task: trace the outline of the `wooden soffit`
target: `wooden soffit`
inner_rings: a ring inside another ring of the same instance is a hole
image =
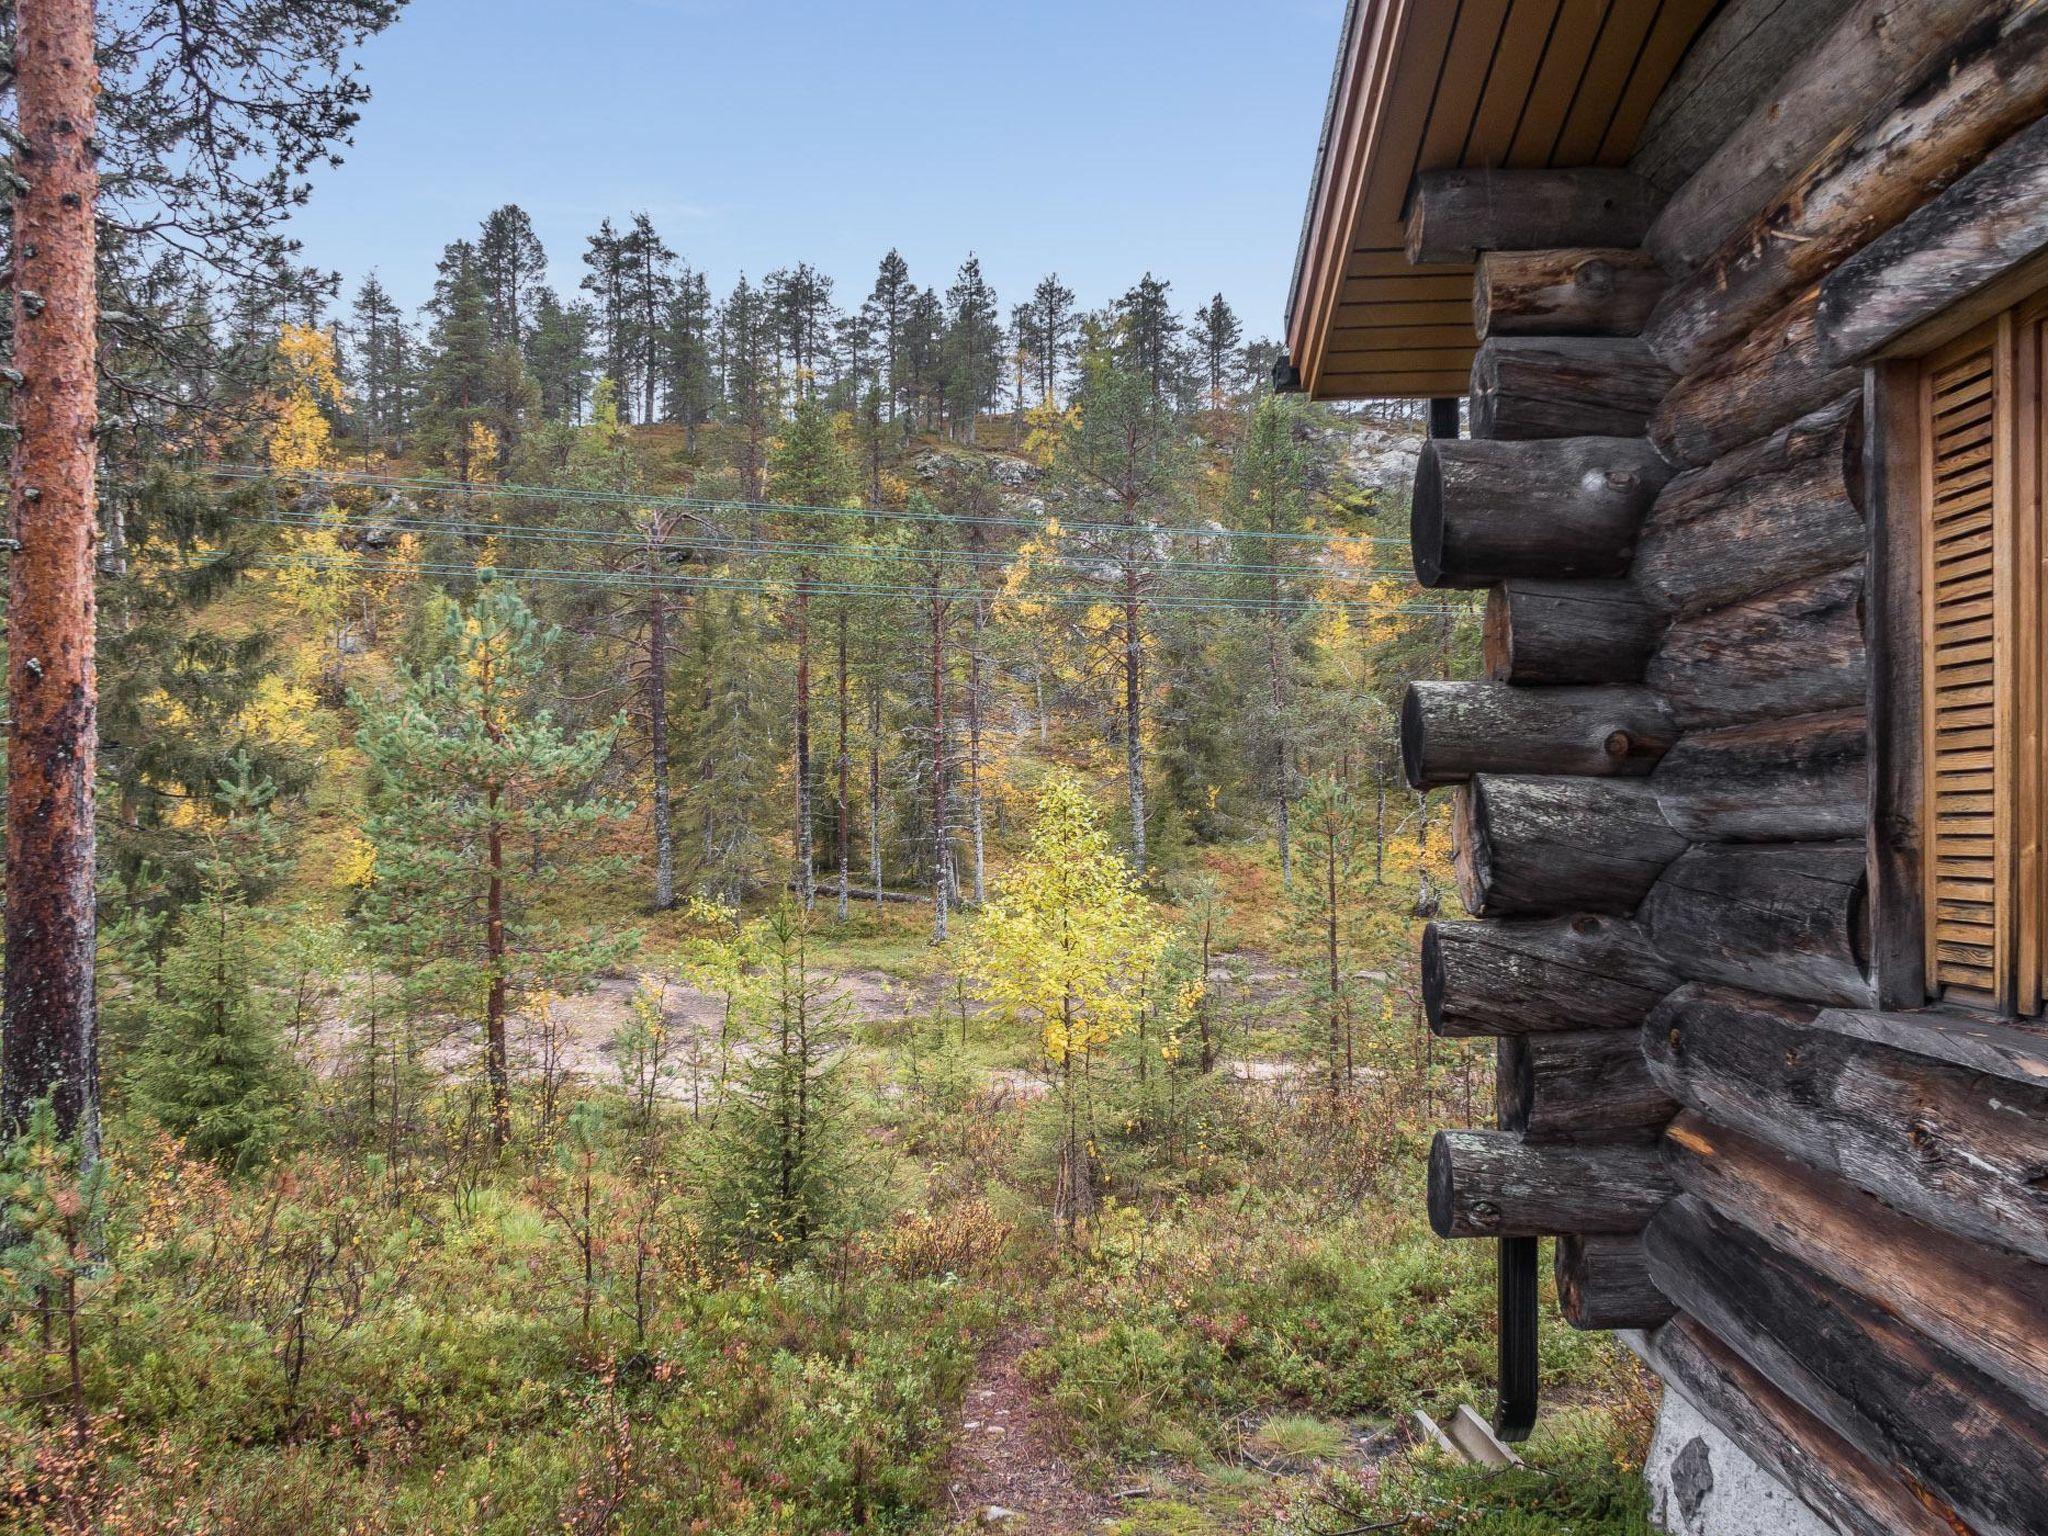
[[[1351,0],[1289,302],[1286,342],[1305,389],[1324,400],[1465,394],[1474,348],[1469,266],[1410,267],[1404,256],[1405,201],[1417,173],[1437,169],[1621,166],[1627,163],[1653,107],[1720,0]]]

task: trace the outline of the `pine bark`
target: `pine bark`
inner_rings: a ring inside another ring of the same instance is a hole
[[[799,898],[806,911],[814,903],[814,868],[810,748],[810,572],[799,572],[796,593],[797,658],[795,701],[796,874]]]
[[[838,873],[837,918],[841,923],[847,921],[850,897],[849,752],[849,727],[850,707],[848,669],[847,613],[843,601],[837,616],[837,674],[838,730],[836,763],[837,793],[835,809],[835,829]]]
[[[13,393],[17,435],[10,484],[11,532],[20,545],[10,562],[8,624],[9,733],[5,919],[4,1084],[0,1084],[0,1135],[19,1132],[37,1102],[50,1099],[60,1135],[74,1139],[88,1161],[98,1155],[98,1112],[95,1005],[94,823],[97,711],[95,652],[96,288],[94,15],[91,0],[44,0],[19,7],[15,52],[23,176],[14,200],[14,365],[23,377]]]
[[[944,611],[939,572],[935,565],[930,581],[930,673],[932,724],[932,801],[934,940],[942,942],[948,937],[949,829],[947,821],[947,786],[945,748],[944,649]]]
[[[652,818],[656,858],[654,905],[657,911],[668,911],[675,905],[675,869],[668,708],[668,612],[666,592],[659,586],[658,545],[650,552],[650,575],[647,701],[649,720],[652,790]]]

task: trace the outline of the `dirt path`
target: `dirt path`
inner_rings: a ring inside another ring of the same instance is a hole
[[[967,1391],[949,1475],[949,1506],[953,1530],[995,1530],[1014,1536],[1063,1536],[1096,1531],[1117,1512],[1115,1502],[1085,1489],[1075,1479],[1053,1436],[1046,1413],[1021,1371],[1018,1358],[1036,1342],[1026,1331],[1014,1330],[999,1336],[984,1354],[975,1381]]]

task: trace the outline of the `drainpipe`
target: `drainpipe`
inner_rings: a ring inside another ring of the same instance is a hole
[[[1538,1273],[1538,1238],[1519,1237],[1497,1239],[1497,1400],[1493,1421],[1495,1432],[1504,1442],[1526,1441],[1536,1421],[1539,1401],[1538,1370],[1538,1339],[1540,1308]],[[1432,398],[1429,409],[1429,437],[1455,439],[1460,436],[1460,399]]]

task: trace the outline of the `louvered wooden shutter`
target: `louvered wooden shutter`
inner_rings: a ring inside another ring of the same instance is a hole
[[[1934,995],[2032,1011],[2039,1002],[2042,952],[2041,680],[2040,449],[2041,305],[2010,312],[1931,357],[1923,371],[1923,547],[1925,551],[1925,732],[1929,982]]]
[[[1930,868],[1928,972],[1937,995],[1953,989],[1995,998],[2009,990],[2010,897],[2000,852],[1999,815],[2008,788],[1999,694],[2000,544],[2011,512],[2002,453],[2008,380],[1995,330],[1943,354],[1927,367],[1925,387],[1925,547],[1928,553],[1926,683],[1928,861]]]

